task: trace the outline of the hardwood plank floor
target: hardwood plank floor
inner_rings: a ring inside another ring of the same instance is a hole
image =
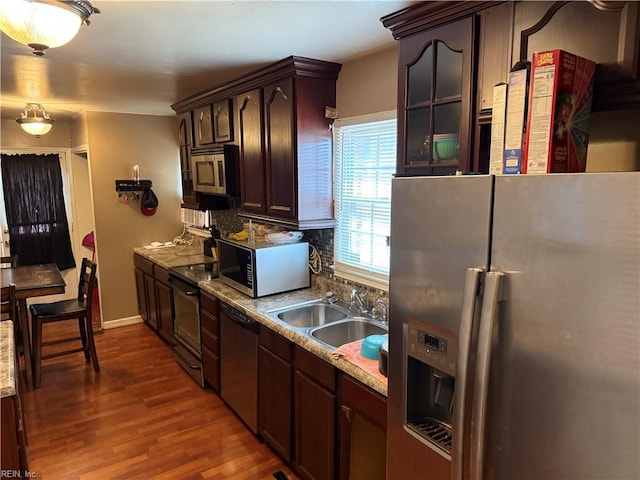
[[[60,357],[42,362],[42,386],[36,390],[22,392],[29,444],[30,469],[40,480],[227,479],[274,479],[273,474],[280,470],[291,479],[299,478],[264,444],[259,441],[210,389],[202,389],[177,365],[168,347],[144,324],[103,331],[95,337],[101,371],[96,375],[81,353]],[[45,325],[44,338],[48,340],[75,333],[66,324],[73,326],[73,322]]]

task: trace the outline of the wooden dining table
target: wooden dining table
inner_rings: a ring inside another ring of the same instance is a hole
[[[19,322],[22,335],[23,354],[27,384],[28,388],[33,388],[33,372],[31,339],[27,308],[27,299],[37,297],[64,293],[66,285],[61,273],[56,264],[45,264],[13,267],[0,269],[0,284],[4,286],[13,283],[16,288],[16,296],[19,307]]]

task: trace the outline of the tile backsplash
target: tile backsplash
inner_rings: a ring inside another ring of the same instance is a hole
[[[388,295],[385,291],[336,277],[332,269],[334,250],[334,229],[329,227],[324,229],[310,230],[304,230],[304,239],[317,250],[321,260],[322,271],[318,274],[312,274],[312,287],[321,294],[331,291],[339,296],[342,300],[349,301],[351,290],[355,288],[366,295],[373,304],[380,298],[387,299]],[[243,224],[247,220],[238,216],[239,199],[233,199],[232,208],[225,210],[213,210],[213,216],[216,220],[218,228],[222,236],[242,230]]]

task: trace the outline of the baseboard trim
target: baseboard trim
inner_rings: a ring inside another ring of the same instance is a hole
[[[136,324],[143,323],[143,318],[139,315],[136,316],[128,317],[114,320],[104,321],[102,327],[104,331],[109,329],[122,327]]]

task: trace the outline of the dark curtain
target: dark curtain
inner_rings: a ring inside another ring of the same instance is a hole
[[[11,253],[19,255],[19,265],[30,265],[50,263],[56,263],[59,269],[63,270],[75,267],[75,262],[72,251],[68,225],[64,202],[62,176],[58,154],[47,154],[43,155],[29,154],[12,155],[2,154],[1,159],[2,178],[7,220],[9,231]]]

